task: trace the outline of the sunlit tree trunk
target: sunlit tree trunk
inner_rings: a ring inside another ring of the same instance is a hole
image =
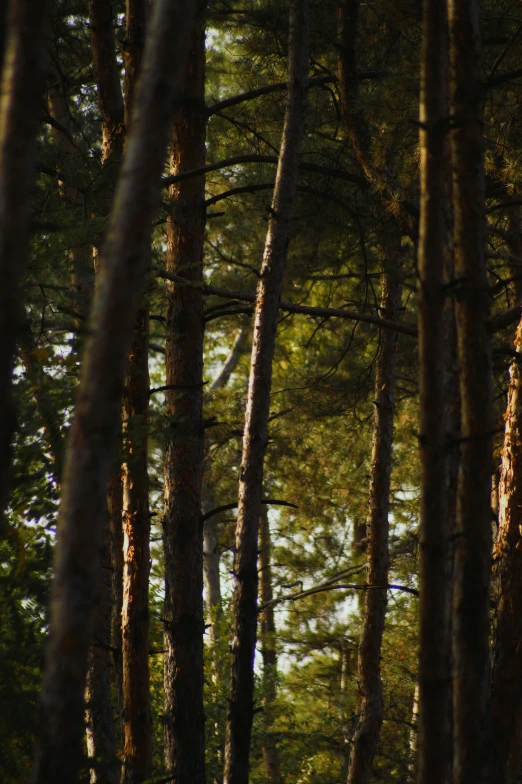
[[[13,363],[17,335],[22,315],[22,297],[20,287],[29,249],[31,210],[30,190],[32,181],[43,78],[43,62],[46,22],[47,2],[32,2],[28,0],[18,0],[9,4],[5,53],[0,99],[0,274],[2,283],[0,293],[0,416],[0,516],[4,511],[8,496],[8,486],[11,457],[11,441],[14,429],[15,417],[11,394]]]
[[[490,337],[488,329],[489,297],[485,252],[486,236],[484,166],[482,66],[478,0],[449,0],[449,19],[451,76],[450,111],[454,119],[451,139],[453,174],[456,324],[462,419],[461,438],[461,460],[457,504],[457,528],[455,536],[455,569],[453,611],[454,702],[454,784],[480,784],[487,776],[488,732],[488,673],[489,593],[491,558],[491,512],[490,508],[493,422]]]
[[[397,333],[382,329],[380,336],[380,347],[375,369],[375,393],[367,532],[367,559],[366,582],[372,586],[383,586],[365,591],[364,610],[358,654],[358,680],[360,695],[359,718],[352,742],[348,774],[348,784],[367,784],[370,780],[375,755],[383,721],[384,710],[380,659],[387,604],[389,516],[389,506],[395,400],[395,375],[397,344]],[[392,271],[381,274],[381,312],[389,319],[396,320],[399,314],[401,294],[398,266]]]
[[[150,561],[150,527],[148,459],[149,372],[148,365],[149,319],[148,303],[143,302],[135,318],[133,338],[129,355],[123,405],[123,517],[124,539],[122,628],[123,754],[124,762],[122,784],[138,784],[150,775],[152,768],[152,726],[149,688],[149,583]],[[134,94],[143,52],[148,11],[148,0],[126,0],[125,19],[124,81],[126,126],[129,125]],[[150,267],[150,247],[143,262]]]
[[[445,144],[448,127],[447,93],[445,84],[447,67],[447,25],[446,4],[441,0],[428,0],[424,3],[420,109],[421,191],[418,266],[419,379],[420,393],[421,520],[420,535],[420,649],[419,672],[419,745],[418,784],[443,784],[447,776],[450,744],[450,725],[451,683],[449,665],[449,610],[450,564],[446,466],[447,448],[447,433],[444,413],[446,396],[444,387],[446,356],[444,307],[446,238],[444,203],[447,196],[445,181],[447,174]]]
[[[511,365],[507,408],[505,418],[506,424],[499,485],[498,534],[494,550],[493,595],[496,611],[494,624],[493,659],[491,686],[492,743],[491,775],[490,781],[505,784],[517,783],[521,757],[522,679],[522,661],[520,655],[522,644],[522,379],[521,368],[522,346],[522,325],[518,326],[515,342],[517,354]]]
[[[166,392],[167,440],[165,454],[165,485],[164,540],[165,564],[164,655],[164,708],[165,764],[180,784],[203,784],[205,780],[205,737],[203,697],[203,526],[201,508],[201,492],[203,468],[203,350],[204,320],[202,291],[197,286],[169,284],[166,332],[166,381],[170,389]],[[197,284],[203,279],[203,248],[205,225],[204,198],[204,177],[194,177],[170,187],[170,212],[167,225],[167,271]],[[200,168],[205,161],[206,114],[204,104],[205,69],[205,35],[203,18],[199,18],[190,49],[187,84],[184,104],[176,114],[171,142],[171,173]]]
[[[120,770],[116,757],[117,745],[115,718],[111,692],[111,681],[115,681],[117,700],[117,725],[120,730],[121,713],[121,599],[122,557],[118,550],[122,543],[121,529],[122,505],[120,454],[109,478],[107,493],[107,509],[108,519],[104,520],[102,544],[100,554],[102,568],[99,595],[96,607],[86,692],[86,738],[89,757],[102,762],[95,765],[90,778],[93,783],[118,781]],[[99,191],[108,212],[123,152],[124,129],[123,122],[123,100],[119,79],[112,3],[108,0],[89,0],[90,35],[97,89],[98,104],[102,120],[102,173]],[[93,261],[97,267],[98,255],[95,249],[94,260],[90,252],[91,277]]]
[[[272,734],[274,717],[273,705],[277,695],[277,664],[276,631],[274,615],[272,584],[271,563],[271,540],[267,505],[261,505],[259,539],[259,596],[261,605],[264,606],[259,619],[260,623],[260,632],[261,652],[263,663],[263,711],[262,715],[264,736],[263,741],[263,758],[266,780],[271,784],[279,784],[281,780],[281,774],[279,752],[278,746]]]
[[[308,78],[308,0],[294,0],[291,7],[290,27],[288,96],[281,148],[259,283],[257,287],[252,349],[239,484],[239,499],[234,568],[234,630],[233,634],[231,687],[227,715],[224,784],[248,784],[250,742],[253,714],[254,657],[257,627],[257,604],[258,586],[257,563],[258,531],[265,451],[267,443],[271,380],[278,312],[284,271],[291,233],[291,225],[297,188],[299,156],[303,132]]]
[[[133,322],[145,276],[153,217],[158,196],[173,108],[180,99],[186,70],[186,56],[195,10],[191,0],[156,0],[145,50],[142,78],[138,81],[125,159],[119,179],[106,242],[101,255],[99,275],[66,459],[56,552],[55,571],[51,601],[50,638],[47,650],[42,690],[39,741],[32,777],[34,784],[76,784],[82,757],[84,694],[94,605],[99,577],[99,550],[106,499],[106,489],[118,433],[127,353],[132,339]]]

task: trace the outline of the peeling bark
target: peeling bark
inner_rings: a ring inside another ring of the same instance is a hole
[[[521,760],[520,728],[522,715],[522,660],[520,654],[522,643],[522,376],[520,363],[522,356],[522,323],[518,328],[515,341],[517,355],[511,366],[507,408],[505,416],[506,425],[502,455],[499,488],[499,528],[494,550],[493,595],[496,611],[494,624],[493,661],[491,683],[492,746],[491,775],[490,781],[505,784],[513,784],[517,781]]]

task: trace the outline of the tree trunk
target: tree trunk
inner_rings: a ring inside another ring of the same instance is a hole
[[[8,499],[8,487],[11,458],[11,441],[15,424],[15,416],[12,399],[12,377],[15,346],[22,313],[22,297],[20,288],[29,250],[31,211],[30,189],[32,181],[43,78],[43,60],[45,39],[47,2],[33,2],[29,0],[18,0],[9,4],[7,39],[2,77],[0,107],[0,225],[0,333],[0,440],[0,517],[3,513]]]
[[[158,0],[154,5],[150,34],[147,38],[142,77],[138,83],[126,155],[119,180],[106,243],[101,257],[99,283],[97,287],[66,459],[56,554],[56,569],[51,602],[51,634],[47,651],[42,693],[39,741],[32,778],[33,784],[75,784],[82,756],[84,693],[92,619],[99,575],[99,550],[107,482],[118,432],[127,352],[131,343],[133,322],[145,274],[151,235],[152,220],[158,196],[172,109],[181,96],[186,69],[186,53],[194,16],[194,4],[189,0]]]
[[[490,498],[491,491],[493,418],[490,335],[488,330],[489,298],[485,253],[486,235],[483,126],[483,94],[478,0],[449,0],[449,19],[451,75],[451,114],[455,120],[451,136],[453,175],[456,318],[462,417],[460,474],[458,491],[453,618],[454,691],[454,784],[478,784],[485,780],[487,771],[488,735],[487,731],[489,599],[491,552],[491,521]]]
[[[203,562],[204,584],[208,616],[207,622],[210,626],[210,635],[213,646],[217,641],[218,631],[221,614],[220,555],[218,536],[218,532],[221,515],[217,514],[204,520],[203,537],[204,541],[203,546]],[[245,325],[240,328],[236,336],[233,346],[220,371],[209,386],[211,391],[224,388],[235,370],[246,348],[249,332],[249,328]],[[212,487],[203,479],[203,512],[210,512],[216,505],[215,495]],[[215,664],[219,665],[217,659]]]
[[[116,745],[114,719],[111,698],[111,667],[112,597],[112,570],[108,537],[108,520],[104,522],[100,551],[101,575],[98,601],[95,610],[95,621],[89,656],[89,667],[85,694],[86,710],[86,726],[87,748],[91,769],[91,783],[96,784],[115,784],[119,781],[120,766],[116,756]]]
[[[123,514],[124,554],[122,624],[124,770],[122,780],[125,784],[138,784],[150,775],[152,767],[152,731],[149,689],[149,615],[150,521],[148,494],[148,414],[149,392],[148,355],[148,309],[142,307],[138,314],[129,360],[129,369],[126,381],[123,410],[124,414]]]
[[[419,745],[418,784],[443,784],[447,777],[450,742],[450,728],[451,680],[449,666],[449,538],[447,507],[447,434],[444,414],[445,402],[445,322],[444,318],[446,233],[444,204],[447,194],[445,183],[447,172],[445,146],[447,127],[447,93],[445,84],[447,65],[447,26],[446,3],[441,0],[428,0],[424,3],[420,114],[421,182],[420,225],[418,267],[419,378],[420,396],[421,519],[420,534],[420,648],[419,659]]]
[[[272,586],[271,563],[271,541],[267,505],[262,505],[260,516],[259,541],[259,556],[260,562],[259,575],[260,585],[259,596],[261,605],[269,605],[264,608],[260,617],[260,632],[261,652],[263,663],[263,758],[266,780],[271,784],[281,784],[281,775],[279,753],[277,743],[271,734],[274,719],[273,712],[273,704],[277,695],[277,664],[276,631],[273,604],[269,604],[273,599]]]
[[[121,453],[118,449],[118,456],[109,478],[107,490],[107,504],[108,522],[104,526],[101,552],[102,574],[99,599],[95,611],[94,630],[87,683],[87,696],[88,708],[86,717],[87,747],[90,758],[115,759],[117,746],[121,741],[122,697],[122,646],[121,627],[123,550],[122,515]],[[96,79],[98,104],[102,120],[102,173],[98,187],[98,196],[104,200],[108,210],[112,199],[123,152],[124,133],[123,116],[123,99],[119,79],[112,3],[108,0],[89,0],[88,4],[93,67]],[[93,783],[119,780],[120,768],[95,767],[91,777]],[[117,700],[118,732],[115,727],[110,680],[114,681]],[[97,251],[93,257],[98,268]],[[107,608],[112,605],[110,614]]]
[[[201,509],[201,491],[203,468],[203,416],[202,411],[204,314],[202,290],[196,286],[169,284],[166,335],[166,383],[173,388],[166,393],[167,439],[165,454],[165,489],[164,544],[165,556],[164,699],[165,763],[179,784],[205,784],[205,722],[203,702],[203,527]],[[195,177],[170,187],[171,207],[167,225],[167,270],[194,283],[202,282],[203,275],[203,248],[205,224],[204,203],[204,177]],[[199,168],[205,163],[206,114],[204,108],[205,62],[204,20],[200,18],[191,44],[185,101],[175,117],[171,151],[171,173]]]
[[[381,346],[376,366],[374,415],[367,529],[367,568],[366,581],[368,585],[384,587],[365,591],[364,611],[358,655],[358,679],[360,694],[360,707],[359,720],[352,742],[347,784],[368,784],[383,720],[383,701],[380,658],[387,603],[388,563],[389,502],[393,436],[395,392],[395,374],[397,343],[397,333],[382,329],[380,336]],[[401,288],[396,270],[381,275],[381,312],[389,319],[398,319],[401,297]]]
[[[113,657],[112,678],[116,695],[117,718],[116,727],[116,741],[118,749],[123,746],[123,730],[122,726],[123,708],[123,684],[122,631],[123,581],[123,547],[124,543],[122,513],[123,515],[123,490],[121,470],[112,470],[109,477],[107,492],[107,503],[109,519],[109,543],[112,574],[112,647]],[[117,459],[117,464],[121,465],[121,459]],[[118,440],[121,440],[121,431]],[[121,458],[121,454],[117,456]]]
[[[494,551],[493,593],[496,609],[494,628],[493,659],[491,686],[492,744],[491,783],[516,784],[521,758],[520,727],[522,708],[522,663],[520,655],[522,644],[522,402],[522,377],[520,361],[522,354],[522,323],[518,327],[515,343],[517,355],[511,366],[507,409],[505,417],[506,423],[499,488],[499,529]]]
[[[122,666],[124,765],[121,784],[138,784],[152,772],[152,724],[150,704],[149,651],[149,607],[150,529],[148,463],[148,425],[149,391],[148,351],[149,333],[149,304],[143,303],[135,318],[133,339],[128,359],[128,369],[125,385],[123,413],[124,456],[123,475],[123,510],[124,544],[122,626]],[[124,63],[125,116],[127,125],[131,114],[133,96],[143,53],[147,15],[147,0],[126,0]],[[147,248],[145,262],[150,267],[150,248]]]
[[[253,669],[257,624],[257,544],[264,461],[268,435],[268,423],[272,369],[278,313],[283,277],[291,231],[291,225],[297,188],[299,156],[303,132],[308,78],[308,0],[292,0],[290,26],[288,99],[282,140],[259,284],[256,295],[254,332],[243,441],[243,451],[239,483],[239,499],[234,570],[234,631],[232,645],[232,668],[230,696],[227,714],[224,784],[248,784],[249,752],[253,713]]]

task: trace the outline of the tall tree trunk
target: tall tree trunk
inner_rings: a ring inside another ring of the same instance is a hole
[[[491,491],[493,418],[490,335],[488,330],[489,298],[485,253],[486,235],[483,126],[483,92],[478,0],[449,0],[449,19],[451,76],[450,112],[454,119],[451,141],[453,172],[456,321],[462,417],[461,460],[457,505],[457,528],[455,542],[455,561],[453,637],[454,672],[454,784],[479,784],[486,778],[488,746],[488,668],[489,596],[491,553],[491,521],[490,498]]]
[[[115,730],[117,748],[123,747],[123,729],[122,725],[123,709],[123,679],[122,636],[123,577],[123,546],[124,542],[122,517],[123,511],[123,495],[122,472],[114,468],[110,473],[107,489],[107,503],[109,519],[109,541],[112,577],[112,628],[111,641],[113,657],[113,680],[116,699],[117,717]],[[121,452],[115,460],[117,466],[121,465]],[[121,430],[117,440],[121,442]]]
[[[253,670],[257,625],[257,595],[258,591],[257,558],[258,532],[265,452],[267,444],[271,381],[278,312],[283,276],[291,233],[291,225],[297,188],[299,158],[303,132],[308,78],[308,0],[293,0],[290,15],[289,66],[288,96],[280,154],[260,277],[256,294],[254,331],[239,483],[239,499],[234,568],[234,629],[232,645],[232,666],[230,695],[227,713],[224,784],[248,784],[250,742],[253,716]]]
[[[366,581],[368,585],[384,587],[365,591],[364,612],[358,654],[358,679],[360,694],[359,720],[352,742],[347,784],[368,784],[383,720],[383,701],[380,658],[387,603],[388,561],[389,504],[395,398],[395,375],[397,344],[397,332],[382,330],[380,336],[381,344],[376,366],[374,415],[367,529],[367,566]],[[398,319],[401,297],[401,287],[396,270],[381,275],[381,311],[387,319]]]
[[[277,695],[277,664],[276,631],[274,615],[271,569],[271,541],[267,505],[262,505],[260,515],[259,542],[259,556],[260,562],[259,575],[260,585],[259,596],[261,605],[265,606],[260,617],[260,632],[261,652],[263,663],[263,758],[266,780],[271,784],[280,784],[281,780],[280,760],[278,746],[271,733],[274,718],[273,713],[273,705]]]
[[[419,734],[418,784],[443,784],[447,777],[450,742],[450,717],[451,683],[449,667],[449,536],[447,506],[447,474],[446,470],[447,440],[445,416],[445,350],[444,289],[446,241],[444,204],[447,193],[445,178],[447,174],[445,147],[447,128],[447,92],[445,87],[447,64],[447,26],[446,3],[441,0],[427,0],[424,4],[420,115],[421,183],[420,226],[418,265],[418,296],[421,488],[420,567]]]
[[[143,302],[135,318],[133,339],[128,359],[128,370],[125,385],[123,412],[124,449],[123,484],[124,563],[123,582],[122,631],[123,716],[124,762],[122,784],[137,784],[150,775],[152,768],[152,724],[150,703],[149,652],[149,583],[150,561],[150,522],[148,468],[148,425],[149,391],[148,351],[149,333],[149,303]],[[126,66],[124,80],[126,125],[129,124],[135,87],[142,58],[148,12],[146,0],[126,0],[124,61]],[[150,247],[143,262],[150,266]]]
[[[213,645],[217,642],[218,632],[221,615],[220,552],[218,538],[218,532],[221,514],[216,514],[204,521],[203,536],[203,564],[204,584],[208,615],[207,622],[210,626],[211,641]],[[224,388],[235,370],[246,348],[249,332],[249,328],[244,324],[237,334],[232,348],[221,369],[210,385],[210,391]],[[203,479],[203,513],[209,512],[216,506],[215,495],[212,486]],[[214,663],[219,666],[219,660]]]
[[[520,652],[522,645],[522,403],[522,376],[521,369],[522,347],[522,323],[517,330],[515,345],[517,355],[511,366],[507,408],[505,417],[506,423],[499,488],[499,529],[494,551],[493,592],[496,609],[494,627],[493,660],[491,683],[492,750],[490,783],[513,784],[517,781],[521,758],[521,741],[520,730],[522,714],[522,663]]]
[[[118,736],[121,736],[122,697],[121,678],[121,614],[122,550],[122,528],[121,453],[118,449],[118,457],[109,478],[107,490],[107,519],[103,528],[103,539],[100,553],[102,566],[99,598],[95,610],[93,639],[90,657],[86,697],[87,704],[86,723],[87,747],[90,758],[112,761],[112,765],[96,766],[91,775],[92,784],[118,781],[120,772],[119,765],[115,765],[117,746],[122,737],[117,740],[111,691],[111,680],[115,682],[117,700]],[[123,152],[124,131],[123,100],[119,79],[112,3],[108,0],[88,0],[90,35],[97,89],[98,104],[102,120],[102,175],[98,188],[99,194],[109,209]],[[94,260],[97,267],[97,254],[95,250]]]
[[[29,249],[31,210],[30,190],[32,181],[41,95],[43,84],[43,63],[46,23],[47,1],[36,3],[29,0],[18,0],[9,4],[7,37],[1,88],[0,111],[0,276],[2,283],[0,290],[0,409],[2,413],[0,419],[0,517],[3,513],[8,499],[8,485],[11,460],[11,443],[15,422],[12,394],[13,359],[22,310],[21,284]]]
[[[166,413],[168,420],[168,437],[165,453],[165,485],[164,550],[165,554],[164,667],[165,701],[164,707],[165,763],[179,784],[205,784],[205,737],[203,697],[203,527],[201,509],[201,491],[203,468],[203,417],[202,410],[204,313],[202,292],[198,286],[169,284],[166,335],[166,382],[171,388],[166,395]],[[171,207],[167,225],[167,271],[197,284],[203,280],[203,248],[205,224],[204,201],[204,177],[195,177],[170,187]],[[205,161],[206,116],[204,104],[205,69],[205,44],[204,21],[200,18],[191,43],[188,74],[184,105],[176,114],[171,145],[171,173],[200,168]]]
[[[120,766],[116,756],[116,746],[114,716],[111,698],[111,647],[112,617],[112,568],[109,544],[109,523],[106,517],[103,526],[100,553],[101,568],[99,594],[95,611],[95,619],[89,657],[89,666],[85,693],[86,711],[85,717],[86,727],[87,748],[91,769],[91,783],[96,784],[115,784],[119,781]]]
[[[190,0],[156,0],[146,46],[142,76],[138,83],[126,154],[118,185],[106,243],[101,257],[99,283],[97,287],[66,460],[56,554],[56,571],[51,598],[51,634],[47,651],[41,700],[42,718],[32,780],[36,784],[75,784],[82,757],[83,701],[93,610],[99,576],[99,548],[107,482],[118,432],[127,352],[131,343],[133,322],[146,270],[146,261],[151,239],[152,220],[158,196],[172,110],[181,96],[186,69],[186,55],[194,18],[194,3]]]
[[[122,781],[126,784],[138,784],[150,775],[152,767],[152,730],[149,688],[149,613],[150,521],[148,491],[147,443],[149,391],[148,356],[148,308],[142,307],[138,313],[130,355],[124,399],[124,441],[125,461],[123,467],[123,501],[124,557],[122,622],[124,768]]]

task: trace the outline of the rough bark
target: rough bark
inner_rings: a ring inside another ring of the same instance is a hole
[[[116,724],[115,728],[116,740],[119,749],[123,744],[123,731],[122,727],[123,707],[123,683],[122,632],[123,580],[123,546],[124,542],[123,531],[123,489],[121,469],[113,469],[110,474],[107,489],[107,506],[109,518],[109,541],[112,581],[112,633],[111,637],[113,658],[112,669],[114,687],[116,698]],[[119,452],[114,463],[121,465],[121,456]],[[117,440],[121,442],[121,431]]]
[[[388,522],[395,397],[395,374],[397,343],[397,333],[382,331],[380,351],[376,366],[374,414],[367,528],[367,560],[366,583],[373,586],[388,585]],[[387,603],[387,588],[365,591],[364,610],[358,654],[358,681],[360,693],[359,721],[352,741],[347,784],[368,784],[383,720],[383,700],[380,659]],[[387,318],[396,318],[400,307],[401,288],[396,270],[391,273],[382,273],[381,308]]]
[[[420,392],[421,523],[420,528],[420,609],[419,696],[419,745],[418,784],[442,784],[447,776],[450,741],[450,717],[451,683],[449,667],[449,536],[447,506],[447,474],[446,470],[447,440],[444,412],[445,400],[445,371],[444,268],[446,239],[444,202],[446,198],[445,179],[447,175],[445,141],[447,133],[446,68],[447,34],[446,3],[441,0],[428,0],[424,4],[421,68],[420,133],[421,164],[420,169],[421,189],[418,264],[419,382]]]
[[[232,646],[232,669],[230,694],[227,715],[224,784],[248,784],[249,751],[253,714],[253,666],[257,626],[257,597],[258,591],[257,558],[258,530],[263,479],[264,458],[267,446],[271,380],[277,321],[283,276],[291,233],[291,223],[297,189],[298,166],[303,129],[308,81],[308,0],[294,0],[290,9],[289,87],[283,134],[260,278],[256,294],[254,331],[239,483],[239,498],[234,569],[234,628]]]
[[[201,288],[175,284],[168,287],[168,309],[166,329],[166,383],[175,387],[166,393],[167,439],[165,454],[165,502],[164,525],[165,580],[164,641],[164,707],[165,763],[179,784],[205,784],[205,738],[203,696],[203,526],[201,510],[201,491],[203,468],[203,351],[204,319]],[[167,224],[167,270],[193,283],[202,281],[205,219],[204,204],[204,178],[200,176],[170,187],[170,212]],[[171,145],[171,173],[201,166],[205,159],[206,116],[204,108],[205,48],[204,22],[200,17],[191,45],[184,105],[176,114]]]
[[[490,509],[493,419],[490,338],[488,330],[489,300],[485,251],[486,235],[483,125],[483,97],[478,0],[449,0],[450,59],[451,67],[450,110],[453,118],[451,141],[453,172],[456,324],[462,417],[461,440],[461,461],[458,492],[453,614],[454,697],[454,784],[481,784],[487,773],[488,734],[487,730],[489,595],[491,552],[491,513]]]
[[[507,408],[505,418],[506,422],[499,487],[499,528],[494,550],[493,593],[496,610],[494,625],[493,660],[491,683],[492,752],[490,783],[514,784],[517,780],[521,757],[520,728],[522,708],[522,664],[520,653],[522,642],[522,402],[522,377],[520,361],[522,356],[522,325],[518,326],[515,342],[517,355],[511,366]]]
[[[274,614],[271,567],[271,541],[267,505],[261,506],[259,534],[259,598],[261,604],[264,608],[260,617],[260,632],[261,652],[263,663],[263,711],[262,715],[263,723],[263,760],[266,780],[272,784],[278,784],[282,781],[278,746],[272,733],[274,717],[273,712],[273,705],[277,695],[277,662],[276,631]]]
[[[120,764],[116,756],[116,744],[114,718],[111,699],[111,666],[112,598],[112,570],[108,534],[108,518],[103,526],[100,554],[101,568],[99,596],[95,612],[95,621],[89,656],[89,666],[85,694],[86,709],[85,713],[87,748],[91,769],[91,783],[96,784],[115,784],[119,781]]]
[[[123,588],[123,555],[121,450],[119,450],[107,484],[107,503],[108,523],[104,528],[104,538],[101,551],[102,569],[101,593],[95,613],[93,646],[98,638],[111,640],[112,646],[92,647],[88,679],[88,697],[95,719],[90,721],[87,713],[87,745],[89,756],[113,759],[122,740],[123,695],[122,666],[122,636],[121,627]],[[113,196],[124,145],[123,103],[116,52],[113,5],[109,0],[89,0],[88,4],[93,67],[97,85],[97,99],[102,122],[102,172],[97,185],[98,211],[107,212]],[[117,702],[117,728],[114,723],[111,689],[111,679],[114,683]],[[95,768],[92,775],[93,783],[105,781],[106,770]],[[110,564],[111,580],[104,579],[104,561]],[[108,772],[119,779],[120,768],[114,768]],[[109,603],[109,596],[112,607],[111,618],[107,616],[106,608]],[[113,726],[112,735],[104,729],[111,721]],[[94,253],[95,266],[99,267],[96,249]],[[118,437],[121,444],[121,430]]]
[[[12,398],[12,373],[16,340],[22,314],[22,297],[20,288],[29,250],[31,203],[29,196],[33,175],[37,131],[43,82],[43,63],[46,23],[47,2],[33,2],[29,0],[20,0],[9,4],[7,38],[2,77],[0,105],[0,272],[2,283],[0,290],[0,408],[2,414],[0,421],[0,516],[4,511],[8,496],[8,486],[11,457],[11,443],[15,422],[15,415]]]
[[[187,45],[193,23],[195,8],[190,0],[159,0],[154,5],[150,34],[147,38],[142,75],[138,83],[126,154],[118,184],[106,242],[103,249],[99,276],[66,459],[51,605],[51,632],[47,651],[41,699],[42,718],[32,779],[34,783],[75,784],[82,756],[83,702],[93,610],[99,575],[99,548],[107,482],[118,432],[126,359],[132,336],[132,328],[146,269],[147,252],[150,245],[152,219],[158,198],[170,120],[174,106],[180,99],[185,72]]]
[[[124,450],[123,479],[123,510],[124,556],[122,622],[124,767],[122,781],[126,784],[138,784],[150,775],[152,767],[152,730],[149,689],[149,583],[150,561],[150,521],[148,491],[148,469],[147,462],[149,386],[148,361],[148,308],[141,308],[138,313],[129,360],[123,408]]]
[[[93,60],[93,67],[97,84],[97,97],[102,123],[102,159],[104,163],[120,164],[123,149],[124,129],[124,108],[120,80],[119,68],[116,56],[116,44],[113,18],[114,14],[113,3],[109,0],[88,0],[89,13],[90,33]],[[116,171],[113,171],[113,178],[116,179]]]
[[[152,726],[149,685],[149,583],[150,561],[150,524],[148,466],[148,425],[149,391],[148,351],[149,335],[149,311],[147,302],[143,302],[135,318],[133,339],[129,355],[123,407],[124,462],[123,469],[123,505],[124,551],[122,625],[123,759],[122,784],[137,784],[149,776],[152,770]],[[129,121],[136,82],[142,60],[147,16],[147,2],[143,0],[127,0],[125,18],[124,81],[126,125]],[[145,261],[150,267],[150,248],[147,248]]]

